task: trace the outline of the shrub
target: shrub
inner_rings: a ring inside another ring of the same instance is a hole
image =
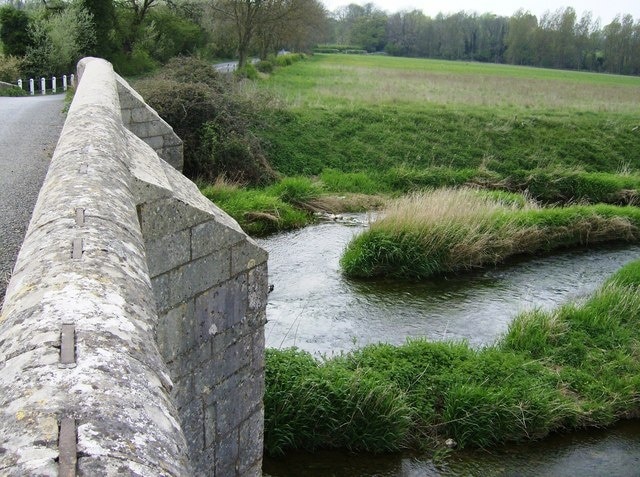
[[[263,60],[259,62],[256,65],[257,70],[262,73],[269,73],[273,72],[274,68],[274,66],[272,62],[267,60]]]
[[[162,78],[183,83],[202,83],[218,92],[229,90],[232,86],[227,80],[225,76],[220,74],[207,62],[194,56],[179,56],[169,60],[161,70],[157,73],[156,78]]]
[[[27,96],[27,92],[17,86],[5,87],[0,86],[0,96],[9,97]]]
[[[22,61],[20,58],[13,56],[9,55],[5,56],[0,54],[0,81],[11,83],[15,83],[17,79],[20,79],[21,75]]]
[[[234,75],[238,78],[245,79],[254,80],[258,78],[258,71],[253,64],[247,64],[235,70]]]
[[[114,70],[123,76],[138,76],[152,71],[156,69],[158,65],[151,57],[147,51],[140,47],[134,47],[132,52],[128,53],[120,51],[116,52],[112,57],[112,61],[114,68]]]
[[[169,124],[184,141],[184,173],[190,177],[211,180],[223,175],[231,180],[252,184],[268,184],[277,176],[264,156],[261,143],[251,130],[260,124],[260,115],[253,103],[258,96],[247,99],[237,92],[233,80],[217,73],[209,63],[195,58],[179,57],[172,60],[152,78],[140,81],[136,85],[137,89]]]

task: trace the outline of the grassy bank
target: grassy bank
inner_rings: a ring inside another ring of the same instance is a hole
[[[621,418],[637,416],[640,409],[640,261],[625,267],[608,280],[591,298],[581,305],[567,305],[553,312],[536,311],[518,316],[502,339],[493,346],[474,351],[466,343],[411,341],[402,346],[375,345],[319,363],[304,351],[267,349],[265,412],[265,448],[269,454],[279,454],[289,449],[347,448],[352,450],[391,451],[407,448],[437,449],[446,438],[453,438],[459,446],[489,446],[505,442],[538,439],[552,432],[595,426],[606,426]]]
[[[313,222],[317,213],[329,212],[335,213],[367,211],[382,205],[384,201],[382,197],[348,193],[337,196],[330,191],[323,182],[305,177],[290,177],[281,179],[271,186],[260,188],[247,188],[220,179],[214,183],[200,185],[201,192],[235,219],[247,233],[257,236],[302,227]]]
[[[347,276],[364,278],[383,277],[420,279],[450,272],[456,272],[486,265],[501,263],[514,256],[547,252],[560,248],[618,241],[634,242],[640,240],[640,209],[635,207],[621,207],[602,204],[587,206],[576,205],[564,207],[542,208],[518,195],[490,193],[471,189],[440,189],[405,197],[396,201],[383,211],[381,218],[372,223],[369,229],[351,241],[341,259],[342,269]]]

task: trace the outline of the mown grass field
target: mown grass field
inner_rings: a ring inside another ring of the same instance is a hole
[[[636,113],[640,95],[640,78],[632,77],[504,65],[378,56],[344,55],[316,55],[306,61],[278,72],[266,82],[289,107],[307,108],[312,107],[324,108],[338,106],[387,105],[400,104],[426,107],[450,105],[467,108],[481,107],[554,111],[574,111]]]

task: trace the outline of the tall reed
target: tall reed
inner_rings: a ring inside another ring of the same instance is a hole
[[[640,239],[640,209],[633,207],[620,207],[605,205],[542,208],[516,194],[497,194],[466,188],[454,189],[446,188],[412,194],[393,202],[371,226],[369,230],[354,239],[348,246],[340,262],[346,276],[369,278],[382,276],[386,277],[419,279],[449,272],[456,272],[482,266],[503,262],[513,256],[548,251],[563,247],[592,244],[608,241],[636,241]]]

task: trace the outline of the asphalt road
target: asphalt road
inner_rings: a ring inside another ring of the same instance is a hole
[[[64,122],[65,117],[62,112],[64,105],[64,95],[52,95],[50,96],[18,97],[0,97],[0,303],[4,298],[7,284],[30,220],[35,203]]]

